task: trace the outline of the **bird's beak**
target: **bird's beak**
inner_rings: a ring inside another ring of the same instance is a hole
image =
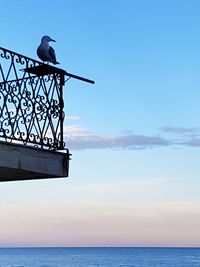
[[[53,39],[51,39],[52,42],[57,42]]]

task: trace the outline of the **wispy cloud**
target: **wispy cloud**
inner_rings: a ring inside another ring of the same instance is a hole
[[[78,116],[69,115],[64,117],[66,118],[64,119],[69,120],[76,120],[74,121],[80,120],[80,117]]]
[[[76,136],[83,136],[92,134],[91,130],[88,129],[79,125],[72,125],[68,126],[65,126],[64,129],[64,134],[66,138],[70,138]]]
[[[167,126],[160,128],[160,133],[154,134],[156,135],[137,134],[131,131],[124,132],[121,134],[116,135],[112,134],[100,134],[96,133],[91,130],[86,128],[79,125],[73,125],[69,126],[65,126],[64,130],[64,134],[65,140],[69,149],[75,150],[94,149],[127,149],[132,150],[147,149],[159,147],[179,146],[200,147],[200,129],[196,128],[184,127],[173,127]]]
[[[174,144],[181,146],[198,147],[200,147],[200,130],[199,128],[189,127],[172,127],[166,126],[168,127],[162,127],[161,130],[162,131],[165,133],[175,134],[176,136],[176,141],[174,138]]]
[[[193,147],[200,147],[200,137],[198,138],[191,138],[187,140],[184,140],[180,141],[180,145],[183,145]]]
[[[65,138],[69,148],[78,150],[85,149],[141,149],[152,148],[158,146],[165,146],[170,145],[170,141],[164,138],[157,136],[149,136],[137,134],[121,135],[106,135],[96,134],[89,130],[76,125],[77,126],[73,126],[65,127]]]
[[[182,135],[190,134],[194,135],[192,134],[198,134],[199,130],[198,128],[182,127],[176,127],[164,126],[166,127],[162,127],[161,130],[162,131],[168,133],[170,133]]]

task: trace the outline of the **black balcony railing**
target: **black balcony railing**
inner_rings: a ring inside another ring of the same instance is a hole
[[[63,134],[63,122],[64,118],[62,92],[62,85],[60,85],[60,76],[55,73],[52,73],[44,75],[34,75],[27,71],[28,69],[39,66],[42,67],[44,64],[24,56],[0,47],[0,140],[3,140],[7,142],[23,143],[25,145],[33,145],[41,148],[54,149],[64,149]]]
[[[63,98],[63,86],[65,82],[65,76],[74,78],[88,82],[93,83],[93,81],[68,73],[61,69],[53,67],[9,50],[0,47],[0,140],[8,142],[21,143],[25,145],[34,146],[44,149],[49,149],[53,150],[64,149],[65,146],[63,138],[63,129],[64,113],[63,109],[64,105]]]

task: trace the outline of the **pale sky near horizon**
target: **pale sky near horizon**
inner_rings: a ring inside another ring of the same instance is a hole
[[[56,51],[60,67],[72,73],[95,80],[95,86],[71,79],[65,87],[65,138],[67,146],[72,154],[69,178],[36,181],[0,183],[0,247],[5,246],[200,246],[200,160],[200,16],[200,1],[170,0],[166,1],[152,0],[117,0],[99,1],[95,0],[75,1],[70,0],[50,1],[0,0],[0,23],[1,29],[0,46],[37,59],[36,50],[43,35],[49,35],[57,41],[52,44]]]

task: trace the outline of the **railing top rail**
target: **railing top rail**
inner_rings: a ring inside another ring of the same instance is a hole
[[[60,68],[52,66],[52,65],[45,64],[41,62],[31,58],[15,52],[4,48],[0,46],[0,50],[2,50],[11,54],[14,54],[19,57],[23,57],[24,59],[29,60],[39,65],[33,67],[24,69],[24,71],[26,71],[33,74],[40,75],[45,75],[49,74],[56,73],[63,75],[65,75],[71,78],[77,79],[85,82],[93,84],[95,83],[93,80],[83,77],[70,73]]]
[[[30,60],[40,65],[43,64],[43,63],[34,59],[23,55],[18,53],[2,47],[0,47],[0,50],[2,50],[9,53],[14,54],[17,56],[25,58],[28,60]]]

